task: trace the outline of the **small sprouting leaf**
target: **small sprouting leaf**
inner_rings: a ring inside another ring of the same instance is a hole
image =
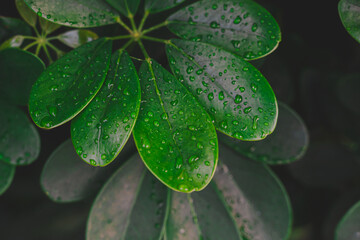
[[[190,93],[166,70],[156,62],[152,60],[152,63],[144,63],[140,69],[140,75],[142,100],[138,119],[134,129],[134,138],[140,154],[145,164],[154,175],[167,186],[175,190],[185,192],[200,191],[210,182],[216,168],[218,152],[217,139],[215,129],[206,113]]]
[[[94,168],[85,163],[80,159],[75,150],[70,139],[60,145],[49,157],[42,171],[40,182],[43,190],[49,197],[51,199],[56,202],[73,202],[82,200],[97,192],[101,188],[103,184],[117,168],[119,164],[111,165],[106,168]],[[131,144],[131,146],[127,145],[119,156],[118,160],[122,160],[126,159],[133,154],[136,148],[134,144]],[[119,161],[121,164],[123,161]]]
[[[15,3],[16,3],[16,7],[18,11],[21,16],[30,26],[35,27],[36,27],[37,19],[37,14],[25,4],[24,0],[16,0]]]
[[[58,36],[58,40],[65,44],[66,45],[73,48],[76,48],[88,42],[98,39],[98,35],[95,33],[91,31],[87,30],[77,29],[78,30],[73,30],[63,33]]]
[[[12,37],[4,42],[0,45],[0,50],[2,50],[8,48],[13,48],[20,47],[22,44],[24,40],[24,36],[20,35],[16,35]]]
[[[294,111],[284,104],[279,103],[279,116],[276,128],[274,132],[266,138],[264,140],[247,142],[231,138],[224,135],[220,136],[221,141],[225,143],[238,152],[254,160],[262,161],[268,164],[283,164],[295,161],[301,158],[304,154],[309,143],[309,138],[307,129],[303,121]]]
[[[171,43],[167,45],[167,53],[172,71],[182,83],[197,99],[213,119],[217,129],[226,134],[235,138],[243,140],[259,140],[264,138],[274,130],[277,121],[278,109],[275,95],[267,81],[258,70],[249,63],[238,56],[208,44],[202,43],[198,43],[184,40],[174,39]]]
[[[56,0],[24,0],[27,5],[34,11],[38,14],[37,15],[57,24],[69,26],[74,27],[93,27],[106,25],[111,24],[116,22],[116,16],[118,16],[114,10],[104,1],[100,0],[64,0],[60,1]]]
[[[145,9],[149,11],[151,13],[155,13],[167,10],[176,6],[180,4],[186,0],[146,0],[145,3]]]
[[[2,161],[0,161],[0,195],[1,195],[7,190],[11,183],[13,179],[15,172],[15,166]]]
[[[14,104],[23,105],[27,105],[31,89],[36,80],[45,69],[45,65],[38,57],[31,53],[18,49],[13,48],[9,48],[4,50],[0,51],[0,98],[5,100]]]
[[[32,124],[28,119],[24,112],[19,109],[4,102],[0,102],[0,112],[2,113],[0,116],[0,137],[1,141],[0,148],[0,160],[9,163],[13,165],[27,165],[31,163],[36,160],[39,154],[40,150],[40,138],[38,132]]]
[[[203,0],[195,3],[180,10],[168,18],[169,23],[168,26],[170,30],[182,38],[194,41],[206,42],[234,53],[248,60],[260,58],[272,52],[278,45],[281,39],[280,29],[276,21],[269,12],[252,0]]]
[[[360,0],[341,0],[338,4],[338,9],[341,21],[348,32],[354,39],[360,43]]]
[[[336,228],[335,237],[336,240],[354,240],[359,239],[360,235],[360,206],[360,202],[358,202],[345,214],[340,222]]]
[[[19,19],[0,16],[0,42],[13,36],[18,35],[30,35],[32,34],[31,29],[25,22]]]
[[[140,88],[139,79],[136,72],[136,69],[127,53],[118,51],[112,57],[109,71],[106,79],[101,89],[92,102],[72,121],[71,128],[72,141],[79,156],[88,163],[95,166],[105,166],[114,160],[126,143],[131,133],[138,115],[140,104]]]
[[[61,25],[51,22],[43,18],[39,18],[40,25],[42,30],[47,34],[49,34],[53,32],[59,28],[61,27]]]
[[[95,96],[101,87],[105,79],[110,63],[112,42],[103,38],[88,43],[68,53],[47,68],[40,76],[33,86],[30,95],[29,106],[30,114],[34,122],[40,127],[50,129],[65,123],[73,118],[86,107]]]
[[[122,14],[125,16],[129,16],[130,14],[135,15],[137,11],[139,6],[140,0],[106,0],[109,4],[110,5],[117,10]]]

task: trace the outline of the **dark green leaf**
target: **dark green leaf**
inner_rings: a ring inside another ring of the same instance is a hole
[[[164,11],[174,7],[180,4],[186,0],[145,0],[145,9],[149,11],[150,13],[154,13]]]
[[[359,202],[353,206],[345,215],[340,222],[336,229],[335,238],[337,240],[353,240],[360,239],[360,209],[360,202]]]
[[[31,53],[18,49],[13,48],[9,48],[4,50],[0,51],[0,98],[5,100],[14,104],[23,105],[27,105],[32,85],[34,84],[36,80],[44,70],[45,66],[43,62],[37,57]]]
[[[49,34],[53,32],[58,29],[58,28],[62,26],[58,24],[56,24],[43,18],[40,18],[39,20],[41,28],[46,34]]]
[[[344,26],[348,32],[354,39],[360,43],[360,0],[341,0],[338,5],[338,9],[341,20]]]
[[[279,27],[276,21],[271,14],[255,2],[251,0],[245,0],[241,1],[235,0],[202,0],[180,10],[168,18],[169,23],[168,26],[171,31],[183,38],[190,40],[204,42],[223,48],[249,60],[263,57],[275,50],[281,39],[281,35]]]
[[[75,48],[76,48],[88,42],[98,39],[98,35],[92,31],[86,30],[76,29],[78,30],[74,30],[68,31],[59,35],[58,38],[61,42],[70,47]]]
[[[3,102],[0,102],[0,112],[2,113],[0,116],[0,137],[1,141],[0,148],[0,160],[1,160],[14,165],[27,165],[31,163],[36,160],[39,154],[40,150],[40,138],[35,128],[28,119],[26,115],[19,109],[13,106],[11,106]]]
[[[109,4],[121,13],[126,16],[133,15],[135,15],[139,6],[140,0],[106,0]]]
[[[68,53],[47,68],[40,76],[33,86],[30,96],[29,105],[30,114],[35,123],[40,127],[50,129],[65,123],[73,118],[86,107],[100,89],[106,77],[110,62],[112,42],[102,38],[86,44]]]
[[[34,27],[36,27],[37,19],[38,15],[25,4],[24,0],[15,0],[16,6],[17,9],[22,18],[31,26]]]
[[[22,20],[13,18],[5,17],[0,16],[0,42],[13,36],[18,35],[31,35],[31,28],[24,22]]]
[[[13,179],[15,172],[15,166],[2,161],[0,161],[0,195],[1,195],[7,190],[11,183]]]
[[[275,131],[268,137],[261,141],[246,142],[231,138],[224,135],[221,135],[220,139],[236,151],[254,160],[262,161],[268,164],[282,164],[295,161],[301,158],[304,154],[307,148],[309,141],[308,131],[301,118],[294,111],[284,104],[279,103],[279,117]]]
[[[360,103],[360,95],[358,94],[358,90],[360,87],[360,74],[356,74],[352,75],[345,75],[344,77],[340,78],[335,89],[337,95],[340,101],[343,105],[344,106],[352,112],[356,114],[360,115],[360,109],[358,104],[353,104],[356,103]]]
[[[101,26],[114,23],[116,22],[116,17],[118,16],[114,10],[107,4],[102,0],[64,0],[60,1],[56,0],[24,0],[27,5],[33,9],[37,14],[37,15],[57,24],[69,26],[74,27],[92,27]]]
[[[41,185],[44,191],[53,201],[60,202],[72,202],[82,200],[97,192],[103,184],[117,168],[119,164],[113,164],[105,168],[94,168],[85,163],[80,159],[75,150],[70,139],[59,146],[49,157],[43,169],[41,176]],[[134,152],[135,148],[134,144],[130,144],[125,147],[117,160],[121,162],[120,160],[124,160]]]
[[[167,45],[167,53],[172,70],[178,78],[197,99],[215,121],[215,125],[217,129],[228,135],[241,140],[259,140],[264,138],[274,130],[276,124],[278,112],[277,104],[275,96],[270,86],[262,74],[249,63],[237,56],[221,49],[208,44],[181,40],[172,40],[172,43]]]
[[[24,37],[21,35],[16,35],[12,37],[4,42],[0,45],[0,50],[4,50],[3,49],[14,47],[12,48],[20,47],[22,44],[24,40]]]
[[[134,138],[140,154],[144,162],[151,172],[166,185],[175,190],[185,192],[199,191],[205,187],[210,181],[216,168],[218,151],[217,140],[215,129],[206,113],[187,90],[168,72],[153,60],[151,64],[145,63],[141,66],[140,73],[142,101],[138,120],[134,129]]]
[[[85,110],[81,113],[72,121],[71,130],[72,140],[77,152],[83,160],[92,165],[105,166],[114,160],[126,143],[133,129],[140,107],[140,88],[139,79],[136,72],[136,69],[127,53],[118,51],[112,57],[109,72],[102,88],[92,102],[87,106]]]

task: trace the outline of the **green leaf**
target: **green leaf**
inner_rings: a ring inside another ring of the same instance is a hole
[[[214,120],[215,125],[217,129],[226,134],[235,138],[243,140],[259,140],[264,138],[274,130],[277,121],[278,109],[275,96],[270,86],[262,74],[249,63],[237,56],[221,49],[208,44],[174,39],[171,43],[167,45],[167,54],[172,70],[185,87],[193,94]]]
[[[112,42],[102,38],[86,44],[68,53],[47,68],[40,76],[33,86],[30,96],[29,105],[30,114],[33,120],[39,127],[48,129],[56,127],[70,120],[83,110],[95,96],[101,87],[106,77],[110,62]]]
[[[167,10],[176,6],[180,4],[186,0],[145,0],[145,9],[151,13],[155,13]]]
[[[72,48],[76,48],[84,44],[92,41],[98,39],[98,35],[95,33],[91,31],[87,30],[77,29],[78,30],[73,30],[63,33],[58,36],[58,40],[65,44],[66,45]]]
[[[338,4],[338,9],[341,21],[348,32],[354,39],[360,43],[360,1],[358,0],[341,0]]]
[[[93,27],[106,25],[111,24],[116,22],[116,17],[118,16],[114,10],[104,1],[100,0],[64,0],[60,1],[56,0],[24,0],[27,5],[34,11],[38,14],[37,15],[57,24],[80,28],[85,27]]]
[[[72,141],[80,157],[89,164],[97,166],[105,166],[114,160],[126,143],[134,126],[140,107],[140,88],[139,79],[136,72],[136,69],[127,53],[118,51],[113,56],[111,62],[110,69],[105,82],[94,100],[87,106],[85,110],[81,113],[72,121],[71,130]]]
[[[58,24],[56,24],[43,18],[39,18],[40,25],[42,30],[47,34],[49,34],[53,32],[62,26]]]
[[[19,19],[0,16],[0,42],[13,36],[18,35],[30,35],[32,34],[31,29],[26,23]]]
[[[309,137],[307,129],[301,118],[291,109],[283,103],[279,103],[279,117],[275,131],[268,137],[261,141],[246,142],[231,138],[224,135],[219,136],[220,140],[236,151],[252,159],[264,162],[268,164],[283,164],[295,161],[301,158],[306,151],[309,143]]]
[[[216,132],[208,116],[190,93],[168,72],[160,65],[152,59],[152,63],[144,63],[140,69],[140,74],[142,101],[139,116],[134,129],[134,139],[140,154],[144,162],[150,171],[161,181],[169,187],[175,190],[184,192],[201,191],[210,181],[214,173],[217,163],[218,148]]]
[[[94,168],[85,163],[80,159],[75,150],[70,139],[60,145],[49,157],[42,171],[40,182],[43,190],[53,201],[62,203],[78,201],[82,200],[96,193],[101,188],[103,184],[115,170],[117,170],[119,163],[124,162],[122,160],[126,159],[133,154],[136,148],[134,144],[127,145],[119,156],[115,165],[113,164],[105,168]]]
[[[2,161],[0,161],[0,195],[1,195],[8,189],[12,182],[15,172],[15,166]]]
[[[39,154],[40,150],[40,138],[38,133],[35,128],[28,119],[26,115],[19,109],[13,106],[9,105],[4,102],[0,102],[0,112],[2,113],[0,116],[0,137],[1,141],[0,148],[0,160],[15,165],[27,165],[31,163],[36,160]]]
[[[0,45],[0,50],[7,49],[5,48],[10,48],[14,47],[12,48],[20,47],[22,44],[24,40],[24,36],[20,35],[16,35],[12,37],[4,42]]]
[[[31,26],[34,28],[36,27],[37,19],[37,14],[28,7],[24,1],[25,0],[15,0],[16,6],[17,9],[22,18]]]
[[[122,14],[125,16],[135,15],[138,9],[140,2],[140,0],[107,0],[105,1],[111,5],[111,6],[117,10]]]
[[[188,40],[204,42],[208,43],[234,53],[248,60],[260,58],[265,56],[275,50],[281,40],[281,36],[280,29],[276,21],[269,12],[252,0],[245,0],[241,1],[235,0],[202,0],[180,10],[168,18],[169,23],[168,28],[178,36]]]
[[[359,239],[360,225],[359,226],[360,218],[360,202],[358,202],[345,214],[340,222],[336,228],[335,237],[336,240],[352,240]]]
[[[13,48],[9,48],[4,50],[0,51],[0,98],[5,100],[14,104],[23,105],[27,105],[31,89],[36,80],[45,69],[45,65],[38,57],[31,53],[19,49]]]

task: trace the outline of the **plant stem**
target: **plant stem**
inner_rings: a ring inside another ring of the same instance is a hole
[[[53,61],[47,47],[45,43],[43,46],[42,46],[48,59],[50,64],[53,62]]]
[[[144,30],[142,33],[143,34],[145,34],[153,31],[167,25],[168,23],[167,19],[166,21],[163,22],[159,24]]]
[[[124,28],[131,34],[132,34],[132,30],[122,21],[120,17],[117,17],[116,20],[117,24],[118,23]]]
[[[58,40],[59,40],[59,36],[57,36],[53,37],[47,38],[47,41]]]
[[[23,50],[25,50],[25,51],[32,47],[33,46],[37,44],[37,41],[35,41],[31,43],[24,47]]]
[[[134,17],[130,12],[128,18],[129,18],[133,29],[133,32],[137,32],[136,23],[135,25]]]
[[[33,27],[34,30],[38,38],[39,36],[40,38],[40,33],[38,31],[36,27]]]
[[[139,26],[139,27],[138,31],[141,32],[148,16],[149,16],[150,12],[147,10],[145,10],[144,15]]]
[[[130,58],[141,62],[145,60],[134,57],[130,56]]]
[[[52,44],[49,42],[47,42],[47,45],[52,49],[58,54],[59,53],[61,53],[61,50],[60,50]]]
[[[25,39],[37,40],[37,38],[32,36],[21,36]]]
[[[169,40],[156,38],[148,36],[142,36],[142,38],[146,40],[158,42],[166,44],[170,43],[169,42]]]
[[[116,40],[127,39],[133,37],[130,35],[120,35],[122,36],[109,37],[106,39],[112,40]]]
[[[41,49],[41,45],[39,44],[38,43],[36,50],[35,55],[38,56]]]
[[[134,42],[134,39],[130,39],[128,42],[123,45],[124,46],[120,48],[119,51],[123,51],[124,50]]]
[[[138,42],[138,44],[142,51],[145,58],[145,60],[149,62],[151,58],[149,56],[142,42],[141,41],[140,39]]]

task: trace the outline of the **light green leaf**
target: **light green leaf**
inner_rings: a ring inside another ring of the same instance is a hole
[[[66,45],[73,48],[76,48],[84,44],[92,41],[98,39],[98,35],[95,33],[91,31],[87,30],[77,29],[78,30],[73,30],[63,33],[58,36],[58,40],[65,44]]]
[[[176,6],[180,4],[186,0],[145,0],[145,9],[151,13],[155,13],[167,10]]]
[[[34,11],[38,14],[37,15],[57,24],[80,28],[85,27],[94,27],[106,25],[111,24],[116,22],[116,17],[118,16],[114,10],[104,1],[100,0],[64,0],[60,1],[56,0],[24,0],[27,5]]]
[[[210,181],[216,168],[218,151],[217,140],[215,129],[206,113],[187,90],[168,72],[152,59],[152,63],[144,63],[140,69],[140,75],[142,99],[140,111],[138,119],[134,129],[134,138],[140,154],[145,164],[154,175],[167,186],[175,190],[184,192],[201,191]]]
[[[1,195],[8,189],[12,182],[15,172],[15,166],[7,163],[3,161],[0,161],[0,195]]]
[[[13,165],[27,165],[31,163],[36,160],[39,154],[40,150],[40,138],[38,133],[35,128],[30,122],[24,112],[17,108],[13,106],[9,105],[4,102],[0,102],[0,112],[2,113],[0,116],[0,137],[1,141],[0,148],[0,160]]]
[[[25,22],[19,19],[0,16],[0,42],[3,42],[4,40],[16,35],[30,35],[32,34],[31,29]]]
[[[43,18],[39,18],[40,25],[42,30],[47,34],[49,34],[53,32],[62,26],[58,24],[56,24],[47,20]]]
[[[15,0],[16,6],[17,9],[22,18],[31,26],[34,28],[35,26],[36,28],[37,18],[37,14],[33,11],[25,4],[24,0]]]
[[[31,89],[36,80],[45,69],[45,65],[38,57],[31,53],[18,49],[13,48],[9,48],[4,50],[0,51],[0,98],[5,100],[14,104],[23,105],[27,105]]]
[[[338,4],[338,9],[341,21],[348,32],[354,39],[360,43],[360,0],[340,0]]]
[[[140,2],[140,0],[106,0],[108,3],[122,14],[125,16],[134,15],[135,15],[138,9]]]
[[[20,47],[22,44],[24,40],[24,36],[20,35],[16,35],[12,37],[4,42],[0,45],[0,50],[3,50],[7,48],[11,48],[14,47],[12,48]]]
[[[195,3],[180,10],[168,18],[169,23],[168,27],[172,32],[185,39],[196,41],[205,42],[234,53],[248,60],[260,58],[265,56],[275,50],[281,40],[281,35],[279,27],[276,21],[269,12],[252,0],[203,0]]]
[[[360,202],[358,202],[345,214],[340,222],[336,228],[335,237],[336,240],[356,240],[360,239]]]
[[[166,49],[171,69],[179,80],[197,99],[214,120],[214,123],[218,130],[232,137],[243,140],[259,140],[265,138],[268,134],[272,133],[275,128],[278,112],[277,102],[274,94],[270,86],[262,74],[249,63],[237,56],[221,49],[208,44],[175,39],[168,44]]]
[[[40,76],[33,86],[30,96],[29,105],[30,114],[34,122],[40,127],[50,129],[65,123],[73,118],[86,107],[100,89],[106,77],[110,62],[112,42],[102,38],[86,44],[68,53],[47,68]]]
[[[283,103],[279,103],[279,117],[275,131],[268,137],[261,141],[246,142],[231,138],[224,135],[220,136],[221,141],[225,143],[236,151],[252,159],[264,162],[268,164],[283,164],[295,161],[301,158],[306,151],[309,143],[309,137],[307,129],[302,119],[291,109]]]
[[[85,110],[81,113],[72,121],[71,128],[71,134],[73,143],[80,157],[89,164],[97,166],[105,166],[114,160],[126,143],[133,129],[140,107],[140,85],[136,70],[127,52],[123,52],[117,51],[112,58],[108,75],[100,91],[91,103],[87,106]]]

